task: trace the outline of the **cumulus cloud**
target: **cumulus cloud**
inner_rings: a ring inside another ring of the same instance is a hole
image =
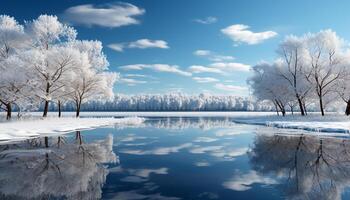
[[[221,30],[222,33],[226,35],[234,41],[234,42],[239,43],[245,43],[251,45],[260,43],[264,41],[265,40],[269,39],[278,35],[277,33],[273,31],[255,32],[248,30],[250,27],[246,25],[240,24],[235,24],[237,25],[232,25],[225,28]]]
[[[194,19],[195,22],[202,24],[212,24],[217,22],[218,20],[216,17],[210,16],[202,19]]]
[[[116,51],[122,52],[126,48],[136,48],[140,49],[155,48],[168,49],[169,47],[167,42],[163,40],[156,40],[144,39],[140,39],[129,43],[113,43],[108,45],[108,47]]]
[[[194,80],[199,83],[208,83],[217,82],[220,80],[210,77],[193,77],[193,81]]]
[[[220,62],[234,60],[234,58],[235,57],[231,56],[220,55],[216,53],[209,50],[197,50],[192,53],[195,55],[201,57],[203,57],[215,62]]]
[[[232,62],[224,63],[226,62],[219,62],[217,63],[213,63],[210,65],[211,67],[227,71],[234,71],[249,72],[250,70],[250,66],[245,64]]]
[[[121,52],[124,50],[124,45],[123,44],[113,43],[114,44],[109,44],[108,47],[116,51]]]
[[[124,83],[130,86],[133,86],[137,84],[143,84],[147,83],[147,81],[139,80],[128,78],[121,78],[119,81],[122,83]]]
[[[228,85],[220,83],[216,83],[214,87],[220,90],[231,92],[242,93],[248,92],[248,88],[246,87],[234,85]]]
[[[141,77],[144,78],[149,76],[142,74],[126,74],[123,76],[128,77]]]
[[[249,72],[250,70],[250,65],[242,64],[243,63],[229,62],[216,62],[209,65],[210,66],[193,65],[189,67],[189,71],[190,71],[193,73],[215,73],[224,75],[225,74],[233,72]]]
[[[142,48],[140,49],[149,48],[160,48],[165,49],[169,48],[166,41],[160,40],[153,40],[145,39],[141,39],[134,42],[132,42],[129,44],[129,48]]]
[[[211,73],[224,74],[224,72],[222,70],[210,67],[203,66],[199,65],[193,65],[189,67],[189,70],[193,73]]]
[[[176,65],[160,64],[132,64],[134,65],[129,65],[121,66],[120,69],[127,70],[137,70],[150,69],[159,72],[165,72],[172,73],[184,76],[192,76],[192,73],[185,71],[180,69],[180,67]]]
[[[145,14],[145,10],[136,6],[132,4],[126,3],[114,3],[112,4],[96,5],[88,4],[80,5],[71,7],[64,11],[63,18],[67,21],[73,24],[79,24],[84,25],[89,27],[94,26],[108,27],[112,28],[129,25],[135,24],[139,24],[139,21],[134,17]]]

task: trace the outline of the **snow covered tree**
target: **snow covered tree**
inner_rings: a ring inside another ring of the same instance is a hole
[[[307,53],[307,63],[306,76],[308,81],[312,84],[315,89],[315,92],[318,98],[320,109],[322,116],[325,114],[324,109],[326,104],[325,99],[334,99],[330,96],[334,95],[334,93],[337,81],[346,75],[347,59],[350,59],[347,56],[347,49],[344,40],[331,30],[324,30],[314,34],[305,34],[305,41]]]
[[[29,61],[31,62],[31,66],[36,73],[35,77],[39,90],[37,95],[44,101],[44,106],[43,117],[47,116],[50,101],[55,92],[59,90],[62,86],[64,75],[73,64],[74,56],[70,55],[74,50],[68,47],[63,47],[65,41],[68,42],[75,40],[76,32],[73,28],[65,25],[58,21],[57,16],[41,15],[37,19],[27,23],[28,29],[32,40],[32,44],[35,48],[30,50],[29,56],[33,56]]]
[[[10,119],[12,115],[12,107],[15,102],[19,103],[19,98],[27,98],[28,96],[24,95],[25,89],[29,83],[29,78],[27,75],[28,70],[26,68],[23,62],[19,59],[19,55],[28,45],[28,38],[24,32],[23,26],[19,24],[14,18],[6,15],[0,15],[0,108],[4,109],[7,113],[7,119]]]
[[[79,61],[74,65],[72,74],[69,81],[68,88],[70,95],[69,95],[75,104],[76,110],[76,117],[79,117],[82,103],[92,99],[97,99],[106,101],[114,98],[113,86],[119,74],[111,72],[106,72],[109,64],[102,50],[102,43],[98,41],[75,41],[69,45],[72,48],[78,49],[80,53]]]
[[[292,89],[296,98],[299,108],[301,115],[305,115],[305,111],[303,102],[310,91],[312,86],[308,82],[305,75],[304,71],[305,63],[305,54],[306,54],[304,46],[304,42],[303,38],[301,38],[294,36],[288,36],[279,46],[277,51],[281,59],[281,63],[278,69],[278,74],[284,78]]]
[[[264,62],[258,64],[253,67],[253,71],[254,73],[252,77],[248,79],[248,84],[252,87],[254,96],[260,100],[270,100],[275,106],[278,115],[278,111],[282,111],[281,112],[284,117],[286,113],[286,107],[289,102],[293,100],[293,92],[287,81],[280,75],[279,71],[281,63],[277,61],[275,63],[271,64]]]

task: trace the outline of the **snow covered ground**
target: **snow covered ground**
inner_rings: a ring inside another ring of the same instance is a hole
[[[0,141],[17,140],[21,140],[33,137],[36,137],[58,135],[80,130],[91,129],[98,127],[104,126],[121,125],[125,126],[132,125],[136,125],[140,124],[144,122],[143,118],[136,117],[116,118],[79,118],[65,117],[63,118],[49,117],[46,119],[36,118],[20,120],[15,120],[8,122],[0,122]]]
[[[203,111],[199,112],[82,112],[79,114],[83,117],[130,117],[134,116],[143,117],[236,117],[253,116],[251,117],[257,116],[261,116],[276,115],[276,113],[274,112],[206,112]],[[63,112],[62,116],[75,116],[75,112]],[[42,112],[33,112],[29,115],[36,116],[42,116]],[[49,116],[57,116],[57,112],[49,112]]]
[[[238,123],[258,125],[287,129],[284,132],[288,132],[288,129],[303,130],[303,134],[308,130],[311,135],[317,132],[326,134],[335,133],[339,134],[350,133],[350,117],[347,117],[342,114],[329,113],[324,117],[320,116],[319,113],[314,113],[304,117],[297,115],[289,115],[285,117],[280,116],[276,116],[274,112],[81,112],[82,117],[77,119],[74,117],[75,112],[67,112],[63,113],[64,118],[56,118],[57,113],[51,112],[47,119],[41,119],[41,112],[33,112],[25,115],[22,120],[13,120],[9,122],[4,121],[0,122],[0,141],[17,140],[21,140],[32,137],[50,136],[72,132],[77,130],[92,129],[98,127],[116,125],[122,126],[133,125],[140,125],[149,117],[230,117],[226,119],[233,123]],[[297,132],[289,130],[291,133]]]
[[[307,116],[303,116],[295,115],[296,116],[289,115],[285,117],[277,116],[267,116],[247,117],[243,117],[232,120],[237,123],[251,124],[258,125],[262,125],[272,127],[287,129],[294,129],[310,131],[314,132],[333,133],[350,133],[350,118],[342,114],[338,114],[332,113],[334,114],[329,114],[323,117],[318,114],[312,114]]]

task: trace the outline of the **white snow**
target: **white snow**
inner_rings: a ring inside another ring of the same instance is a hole
[[[74,118],[70,117],[58,118],[48,117],[47,119],[37,118],[28,119],[22,120],[16,120],[8,122],[4,122],[0,123],[0,141],[17,140],[21,140],[33,137],[36,137],[57,135],[80,130],[92,129],[98,127],[116,125],[121,125],[125,126],[132,125],[136,125],[140,124],[144,122],[143,118],[136,117],[116,118]]]
[[[80,116],[87,117],[131,117],[135,116],[142,117],[234,117],[255,116],[259,116],[276,115],[276,113],[274,112],[249,112],[245,111],[241,112],[218,112],[210,111],[204,112],[206,111],[195,112],[189,111],[187,112],[82,112],[81,111]],[[75,116],[75,112],[64,112],[63,111],[62,116],[71,116],[71,117]],[[30,115],[35,116],[42,116],[42,112],[31,112]],[[49,112],[49,116],[57,116],[57,112]]]
[[[285,117],[279,116],[269,116],[247,117],[237,118],[233,120],[234,122],[247,124],[262,125],[272,127],[280,128],[295,129],[315,132],[336,133],[350,133],[350,118],[344,115],[338,114],[329,114],[323,117],[318,114],[313,114],[306,116],[294,115],[296,116],[289,115]]]

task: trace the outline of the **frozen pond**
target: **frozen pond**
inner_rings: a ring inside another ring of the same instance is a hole
[[[281,135],[278,129],[252,125],[235,124],[231,118],[219,117],[162,117],[147,118],[144,124],[131,127],[113,127],[82,131],[55,137],[34,139],[0,146],[0,199],[112,199],[116,200],[133,199],[169,200],[184,199],[263,199],[267,200],[278,199],[350,199],[350,140],[346,137],[332,137],[324,138],[300,135],[288,136]]]

